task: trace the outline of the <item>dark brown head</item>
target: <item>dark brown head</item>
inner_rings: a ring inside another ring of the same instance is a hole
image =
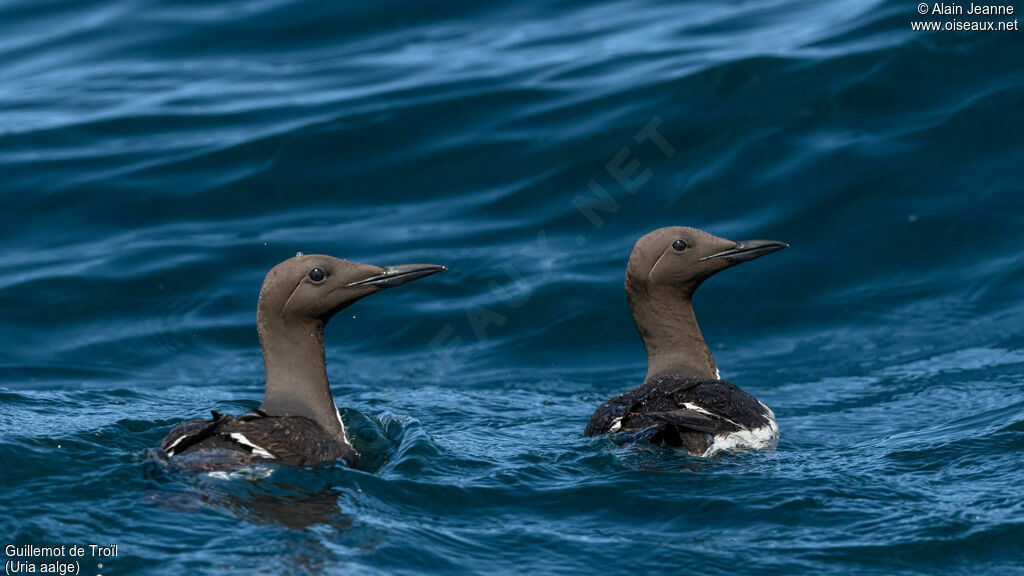
[[[325,325],[335,314],[367,295],[445,270],[444,266],[428,264],[414,264],[382,267],[355,263],[325,255],[300,255],[276,265],[266,276],[260,294],[258,308],[258,327],[266,374],[266,390],[261,409],[275,416],[302,416],[313,420],[341,441],[347,441],[344,427],[330,392],[326,374],[323,334]]]
[[[754,240],[737,242],[717,237],[698,229],[686,227],[668,227],[654,230],[636,241],[628,263],[626,279],[627,290],[636,292],[665,291],[689,297],[703,281],[720,271],[740,263],[755,259],[766,254],[788,247],[786,243],[774,241]]]
[[[626,276],[626,290],[634,320],[645,345],[648,357],[648,378],[669,374],[683,377],[704,378],[718,378],[717,366],[702,337],[692,309],[691,299],[694,292],[705,280],[722,270],[789,246],[782,242],[758,240],[737,242],[717,237],[697,229],[686,227],[667,227],[652,231],[637,241],[629,259]]]
[[[387,288],[400,285],[445,270],[444,266],[429,264],[412,264],[384,267],[355,263],[330,256],[313,254],[305,255],[300,254],[277,265],[267,274],[260,292],[258,311],[260,325],[272,316],[285,322],[309,320],[318,321],[324,324],[335,314],[363,297]]]

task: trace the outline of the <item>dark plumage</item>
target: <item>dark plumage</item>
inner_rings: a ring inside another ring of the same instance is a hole
[[[339,311],[370,294],[445,270],[443,266],[420,264],[380,267],[355,263],[323,255],[299,255],[277,265],[267,274],[260,292],[257,321],[266,377],[265,397],[258,410],[239,418],[213,413],[213,420],[188,420],[175,428],[162,440],[161,447],[174,463],[191,468],[206,470],[230,468],[258,461],[280,463],[295,466],[311,466],[340,459],[353,468],[359,464],[358,454],[348,441],[344,425],[330,391],[326,370],[323,337],[325,325]]]
[[[684,448],[692,455],[707,456],[720,451],[765,448],[776,445],[778,430],[772,411],[732,383],[720,379],[716,363],[701,334],[692,306],[692,294],[706,280],[720,271],[786,247],[785,243],[762,240],[735,242],[692,228],[669,227],[652,231],[638,240],[630,256],[626,272],[625,287],[634,321],[647,351],[648,369],[643,385],[603,403],[591,418],[582,436],[592,436],[623,431],[644,432],[651,441]]]
[[[681,378],[667,376],[654,379],[626,393],[604,402],[592,415],[583,435],[587,437],[622,431],[647,431],[651,442],[684,448],[691,454],[702,455],[711,447],[716,436],[770,426],[769,410],[753,397],[728,381],[716,379]]]
[[[161,441],[161,448],[170,456],[181,454],[203,467],[203,462],[216,463],[211,469],[223,468],[226,462],[234,462],[240,465],[267,461],[299,467],[312,466],[341,459],[350,467],[358,467],[359,455],[350,444],[339,441],[310,419],[303,417],[275,417],[259,411],[238,418],[213,411],[211,420],[194,419],[179,424]]]

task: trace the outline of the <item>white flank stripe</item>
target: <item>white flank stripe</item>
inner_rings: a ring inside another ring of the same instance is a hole
[[[171,456],[175,455],[173,449],[186,438],[190,435],[182,435],[171,444],[166,450],[167,454]]]
[[[336,406],[336,415],[339,425],[341,429],[341,433],[342,441],[348,444],[347,436],[345,427],[339,412]]]
[[[694,411],[716,418],[727,421],[737,427],[742,428],[740,425],[733,421],[718,414],[713,413],[695,404],[691,403],[683,403],[684,408]]]
[[[241,433],[231,433],[230,437],[238,443],[250,448],[253,454],[260,457],[273,459],[275,457],[266,450],[252,443]]]

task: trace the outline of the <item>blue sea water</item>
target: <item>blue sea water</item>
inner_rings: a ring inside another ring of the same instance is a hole
[[[0,9],[0,546],[118,544],[117,558],[80,558],[81,574],[627,574],[1024,574],[1024,36],[1019,32],[912,32],[918,6],[901,0],[523,2],[101,1],[11,0]],[[333,393],[364,457],[366,470],[262,468],[226,478],[168,469],[152,450],[175,423],[217,411],[239,414],[259,405],[264,385],[254,316],[259,285],[268,268],[298,251],[327,253],[365,263],[437,262],[451,271],[358,302],[329,323],[326,348]],[[664,225],[693,225],[732,239],[767,238],[788,241],[792,248],[715,276],[696,295],[697,318],[725,376],[775,409],[782,435],[775,451],[708,459],[690,458],[657,446],[578,437],[597,404],[640,383],[646,366],[621,285],[628,252],[638,236]]]

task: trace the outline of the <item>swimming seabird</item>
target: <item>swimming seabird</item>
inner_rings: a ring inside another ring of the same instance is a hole
[[[783,242],[759,240],[737,242],[717,237],[697,229],[685,227],[668,227],[652,231],[637,241],[628,262],[625,286],[634,321],[646,348],[648,363],[647,375],[643,385],[605,402],[592,415],[583,435],[587,437],[627,431],[642,432],[650,441],[683,448],[692,456],[709,456],[721,452],[775,447],[779,434],[774,414],[769,408],[735,385],[720,378],[716,363],[700,332],[691,303],[693,292],[708,278],[722,270],[787,247]]]
[[[324,327],[333,315],[367,295],[445,270],[444,265],[414,264],[381,267],[355,263],[325,255],[304,255],[300,254],[271,268],[263,283],[258,301],[257,324],[264,363],[266,384],[264,400],[258,409],[238,418],[214,412],[211,420],[196,419],[184,422],[173,429],[161,442],[161,449],[174,461],[191,468],[217,469],[255,462],[272,462],[298,466],[309,466],[340,459],[351,467],[358,467],[359,455],[349,442],[344,425],[330,391],[326,371],[323,339]]]

